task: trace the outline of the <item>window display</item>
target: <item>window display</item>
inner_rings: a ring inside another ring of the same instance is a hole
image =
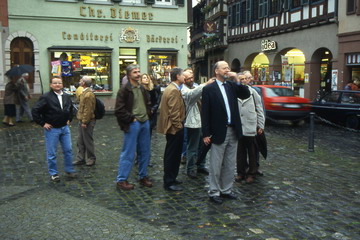
[[[172,68],[174,68],[177,64],[177,53],[175,52],[149,52],[149,74],[155,77],[161,85],[166,85],[171,82],[170,78],[170,74],[169,74]]]
[[[107,92],[112,91],[111,70],[111,52],[98,52],[95,50],[93,51],[55,51],[51,52],[51,75],[60,75],[63,79],[64,87],[67,90],[73,91],[75,87],[74,86],[78,83],[82,76],[86,75],[92,78],[93,82],[93,88],[95,92]]]

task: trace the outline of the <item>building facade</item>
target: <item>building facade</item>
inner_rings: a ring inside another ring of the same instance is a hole
[[[9,22],[9,33],[4,42],[3,49],[5,62],[4,67],[5,71],[15,64],[30,64],[35,67],[35,71],[31,77],[29,84],[34,93],[41,93],[49,90],[49,80],[52,75],[62,75],[66,90],[73,91],[75,85],[84,74],[92,77],[96,95],[102,95],[108,109],[113,108],[116,94],[121,84],[121,80],[125,75],[125,67],[133,62],[140,65],[141,72],[154,75],[161,81],[169,81],[169,70],[174,66],[187,67],[187,34],[188,22],[186,2],[182,0],[63,0],[9,0],[8,4]],[[0,86],[4,86],[6,81],[4,76],[0,80]]]
[[[339,21],[338,40],[339,44],[338,65],[338,73],[340,84],[341,89],[349,82],[355,78],[360,78],[360,0],[347,0],[345,1],[339,1],[339,6],[338,15]]]
[[[312,99],[316,96],[316,92],[320,89],[328,90],[341,86],[337,78],[332,81],[332,73],[338,71],[337,66],[338,51],[337,34],[338,29],[337,22],[337,0],[332,0],[231,0],[228,7],[228,38],[227,59],[231,63],[231,67],[234,71],[249,70],[253,73],[255,84],[272,84],[292,87],[297,95]]]

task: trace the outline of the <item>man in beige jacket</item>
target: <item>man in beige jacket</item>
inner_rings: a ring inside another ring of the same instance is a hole
[[[77,114],[77,119],[79,120],[78,131],[78,138],[77,145],[78,149],[77,160],[72,164],[77,165],[81,165],[85,164],[88,166],[93,166],[96,161],[95,150],[93,136],[93,131],[96,123],[94,111],[96,102],[95,95],[90,88],[92,81],[90,77],[84,76],[80,82],[81,85],[84,89],[80,96],[79,107]]]
[[[163,94],[160,105],[160,114],[157,127],[159,133],[165,134],[167,142],[166,144],[164,156],[164,189],[171,191],[182,191],[181,187],[177,185],[180,182],[176,180],[179,170],[184,133],[183,124],[185,117],[185,105],[181,94],[180,87],[184,82],[185,77],[184,77],[182,68],[175,68],[170,72],[171,82],[166,88]]]

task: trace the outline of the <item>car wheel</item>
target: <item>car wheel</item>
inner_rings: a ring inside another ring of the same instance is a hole
[[[346,127],[356,129],[360,128],[359,127],[359,120],[356,116],[352,115],[353,116],[348,116],[346,120]]]

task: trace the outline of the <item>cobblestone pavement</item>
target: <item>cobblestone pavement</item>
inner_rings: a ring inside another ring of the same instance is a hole
[[[115,190],[115,180],[118,164],[118,159],[122,144],[122,134],[113,116],[107,116],[96,124],[95,135],[97,162],[93,167],[80,166],[76,167],[78,178],[70,181],[64,178],[61,153],[58,160],[61,179],[61,183],[50,183],[45,159],[43,130],[34,124],[23,123],[11,128],[0,126],[0,239],[257,239],[261,240],[290,239],[360,239],[360,156],[359,152],[360,134],[316,124],[315,152],[308,152],[308,125],[303,124],[295,128],[285,123],[270,124],[266,129],[269,147],[269,155],[267,160],[262,160],[261,167],[265,175],[258,178],[254,184],[234,183],[234,190],[240,198],[235,201],[230,200],[219,206],[209,202],[207,195],[207,177],[199,176],[196,180],[186,177],[183,164],[178,179],[183,181],[184,192],[175,193],[164,191],[162,184],[162,163],[165,140],[163,135],[153,134],[151,167],[149,173],[154,182],[154,188],[141,188],[137,182],[135,167],[129,181],[137,184],[135,190],[127,192]],[[74,152],[76,152],[77,127],[75,122],[72,128]]]

